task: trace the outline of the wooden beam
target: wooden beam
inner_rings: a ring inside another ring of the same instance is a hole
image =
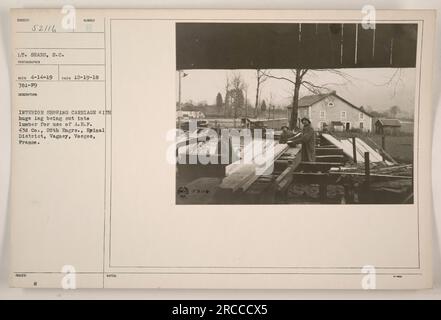
[[[231,174],[223,179],[221,184],[220,184],[219,188],[225,191],[235,192],[248,180],[253,178],[256,174],[255,167],[253,164],[244,164],[241,168],[236,170]]]
[[[343,150],[340,148],[335,147],[331,148],[327,147],[316,147],[316,155],[343,155]]]
[[[316,156],[316,161],[319,162],[327,162],[340,163],[344,163],[344,159],[345,159],[343,155],[320,155]]]
[[[297,171],[310,171],[308,172],[327,171],[333,167],[340,167],[342,164],[339,162],[301,162],[297,169]]]
[[[300,165],[301,161],[301,152],[298,152],[294,157],[292,161],[288,167],[277,177],[276,182],[275,180],[277,190],[279,191],[287,187],[292,182],[293,178],[292,174],[297,168]]]
[[[252,143],[243,148],[242,154],[240,159],[230,164],[226,168],[225,173],[226,177],[242,167],[245,163],[244,162],[244,158],[245,154],[251,154],[251,157],[248,159],[250,163],[254,163],[254,159],[262,154],[266,152],[266,149],[272,147],[276,148],[274,141],[266,140],[256,140],[258,139],[252,141]],[[257,154],[255,151],[260,147],[261,154]],[[285,146],[286,149],[288,146],[283,144],[276,144],[279,146]]]
[[[408,180],[413,178],[410,176],[389,175],[383,174],[374,174],[370,173],[369,176],[369,177],[391,179],[399,179]],[[364,177],[365,175],[364,173],[354,172],[330,172],[329,174],[335,175],[346,176],[353,176]]]
[[[272,169],[271,172],[262,172],[262,174],[259,174],[255,173],[253,177],[250,178],[244,183],[240,187],[242,191],[246,191],[260,176],[267,174],[271,174],[274,168],[274,161],[275,161],[288,149],[288,145],[283,144],[279,144],[275,146],[274,154],[273,163],[268,166]]]
[[[293,172],[292,174],[294,181],[301,183],[320,183],[324,182],[328,184],[342,184],[342,178],[349,179],[359,180],[360,182],[364,181],[365,177],[364,173],[357,173],[335,172],[324,173],[312,172]],[[371,174],[370,176],[371,182],[380,182],[394,180],[408,180],[412,177],[408,177],[385,175]]]
[[[294,170],[290,167],[287,167],[277,178],[275,182],[276,184],[276,186],[279,191],[285,188],[290,181],[292,181],[292,177],[293,178],[291,174],[293,171]]]
[[[226,171],[227,176],[223,180],[220,186],[219,185],[220,192],[227,192],[246,191],[260,176],[264,175],[268,175],[272,173],[272,169],[270,173],[269,170],[274,168],[274,163],[280,156],[286,152],[289,147],[287,144],[275,144],[274,149],[274,156],[267,165],[269,171],[257,172],[258,168],[253,158],[252,163],[241,163],[239,161],[227,166]],[[300,153],[300,149],[297,149],[297,153]],[[265,168],[260,169],[264,170]]]

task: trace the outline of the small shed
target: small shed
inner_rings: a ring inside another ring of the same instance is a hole
[[[410,120],[400,120],[401,125],[400,129],[400,133],[403,134],[403,133],[408,134],[413,134],[414,130],[414,122]]]
[[[375,132],[378,134],[390,135],[394,135],[399,134],[401,126],[401,124],[400,120],[396,119],[378,119],[375,123]]]
[[[345,127],[346,126],[342,123],[344,122],[338,121],[331,121],[331,129],[332,131],[336,131],[340,132],[344,131]]]

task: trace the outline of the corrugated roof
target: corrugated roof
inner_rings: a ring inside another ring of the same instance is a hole
[[[378,122],[383,126],[400,127],[401,127],[401,122],[397,119],[378,119],[377,122]]]

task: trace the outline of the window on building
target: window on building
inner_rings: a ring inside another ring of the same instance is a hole
[[[362,122],[360,122],[359,128],[362,129],[364,128],[364,123]]]
[[[364,118],[364,113],[361,112],[359,115],[360,120],[363,120]]]
[[[334,107],[334,103],[331,101],[329,102],[328,103],[328,107]]]
[[[320,118],[323,119],[324,119],[326,114],[325,115],[325,111],[320,111]]]
[[[342,119],[346,119],[346,111],[341,111],[341,117]]]

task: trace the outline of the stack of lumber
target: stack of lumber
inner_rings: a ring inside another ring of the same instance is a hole
[[[260,176],[271,175],[274,167],[274,162],[288,150],[289,146],[286,144],[281,144],[271,141],[269,142],[263,142],[263,146],[262,153],[260,154],[253,152],[250,159],[250,153],[247,154],[248,159],[245,161],[242,159],[226,167],[226,175],[219,187],[220,192],[229,193],[239,191],[246,191]],[[244,152],[251,152],[249,150]],[[248,146],[244,148],[247,149]]]
[[[370,156],[370,162],[383,162],[383,156],[376,150],[371,147],[365,142],[361,139],[357,137],[356,139],[356,146],[357,162],[364,163],[364,156],[365,152],[369,152]],[[324,138],[329,142],[339,148],[342,149],[344,154],[351,159],[353,159],[353,146],[352,139],[348,138],[338,139],[330,134],[324,133],[323,132],[322,137]],[[391,165],[394,164],[389,161],[385,161],[386,164]]]
[[[187,157],[192,156],[196,158],[199,156],[212,157],[216,156],[221,152],[226,150],[219,150],[220,142],[217,135],[213,135],[213,132],[207,129],[203,129],[196,132],[183,134],[176,139],[176,143],[177,155],[179,163],[188,163],[185,160]],[[238,158],[239,146],[232,144],[231,148],[228,152],[233,152],[233,158]]]
[[[239,160],[236,161],[227,166],[225,170],[225,175],[228,176],[234,172],[239,169],[245,164],[254,164],[258,163],[262,155],[267,155],[271,156],[272,152],[276,153],[276,145],[275,141],[267,140],[256,139],[251,141],[252,142],[245,146],[240,150]]]
[[[201,141],[197,142],[178,148],[178,154],[181,155],[185,154],[190,155],[207,155],[207,156],[216,154],[218,146],[217,141],[211,140],[210,140],[206,142],[205,141]]]

